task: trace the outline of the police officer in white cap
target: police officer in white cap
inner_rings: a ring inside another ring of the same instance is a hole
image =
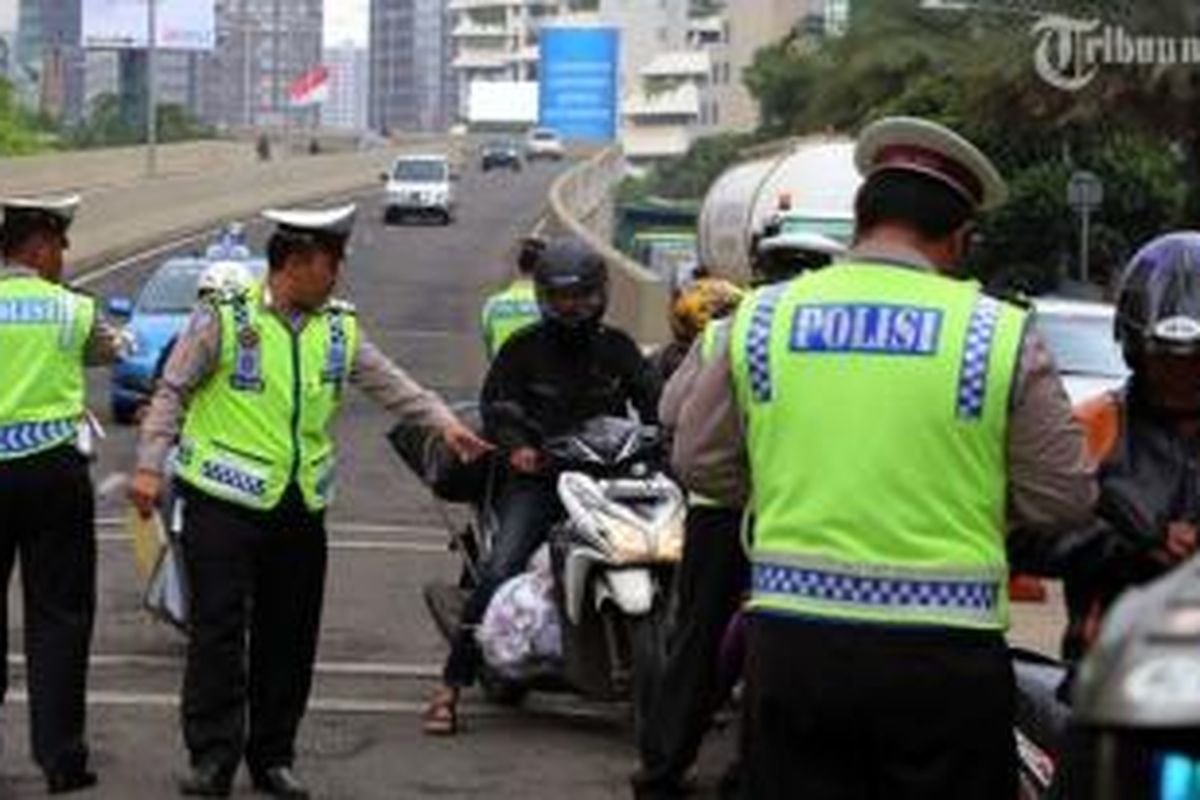
[[[1054,532],[1088,518],[1096,489],[1078,425],[1049,355],[1022,310],[990,298],[959,272],[977,214],[1004,199],[1004,183],[985,155],[952,131],[920,119],[890,118],[867,127],[857,143],[857,162],[866,179],[856,199],[856,240],[851,250],[830,267],[760,290],[741,304],[727,349],[704,366],[679,417],[672,462],[689,488],[735,506],[747,501],[754,516],[742,796],[756,798],[961,798],[1007,800],[1016,795],[1012,670],[1003,635],[1008,615],[1005,534],[1011,521]]]
[[[185,795],[226,796],[243,757],[256,789],[278,797],[307,797],[308,792],[292,771],[295,736],[309,696],[322,605],[327,547],[324,514],[333,496],[335,456],[330,430],[347,384],[355,384],[407,424],[437,432],[463,460],[474,459],[488,448],[436,396],[420,387],[369,342],[351,305],[331,298],[355,216],[353,205],[329,210],[266,211],[264,216],[276,226],[268,245],[269,273],[263,286],[223,293],[203,303],[176,344],[143,425],[131,500],[147,516],[161,492],[163,461],[179,436],[175,473],[182,490],[184,555],[191,591],[189,646],[182,701],[183,730],[193,769],[179,783]]]
[[[4,213],[0,239],[0,479],[0,702],[7,684],[5,666],[8,582],[18,554],[23,585],[33,753],[53,794],[94,785],[97,776],[88,769],[88,751],[85,741],[85,689],[95,601],[95,549],[93,492],[81,439],[86,439],[84,367],[111,363],[123,347],[123,335],[100,319],[94,300],[62,286],[67,234],[79,202],[79,197],[6,199],[0,202]]]

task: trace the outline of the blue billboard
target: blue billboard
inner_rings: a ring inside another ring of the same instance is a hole
[[[539,113],[540,125],[556,129],[566,139],[613,141],[617,134],[618,73],[619,65],[619,32],[616,28],[591,26],[584,27],[548,26],[542,29],[540,39],[540,74]]]

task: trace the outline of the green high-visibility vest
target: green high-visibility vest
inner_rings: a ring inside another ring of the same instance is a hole
[[[353,307],[335,300],[309,320],[299,334],[285,320],[263,307],[258,289],[243,295],[226,295],[215,301],[221,324],[221,349],[218,368],[192,398],[183,427],[177,459],[179,477],[193,487],[209,495],[256,510],[274,509],[291,483],[297,483],[308,510],[323,510],[333,500],[336,453],[330,432],[358,349],[359,329]]]
[[[817,617],[1000,630],[1007,626],[1007,575],[1004,539],[1007,484],[1005,446],[1011,388],[1018,363],[1025,322],[1024,312],[983,295],[979,286],[920,271],[877,264],[841,264],[756,293],[737,314],[731,349],[736,398],[746,418],[756,532],[753,554],[753,607]]]
[[[0,280],[0,461],[19,459],[48,450],[74,440],[85,409],[84,354],[96,317],[95,301],[37,277],[19,277]]]
[[[509,287],[491,296],[485,303],[482,313],[482,326],[488,358],[493,358],[508,339],[521,330],[539,321],[541,317],[534,286],[531,280],[523,279],[513,282]]]

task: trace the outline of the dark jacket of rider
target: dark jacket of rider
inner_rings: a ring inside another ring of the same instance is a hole
[[[1014,569],[1063,578],[1069,621],[1063,640],[1063,657],[1072,662],[1081,657],[1098,635],[1105,612],[1125,589],[1152,581],[1179,563],[1165,548],[1168,526],[1175,521],[1200,522],[1198,459],[1200,443],[1181,434],[1178,427],[1154,412],[1140,397],[1134,380],[1120,391],[1104,394],[1079,406],[1075,411],[1085,431],[1089,453],[1097,465],[1101,495],[1091,524],[1058,538],[1014,533],[1008,544]]]
[[[490,367],[481,395],[485,431],[504,447],[538,446],[537,435],[515,428],[496,412],[497,404],[515,404],[545,437],[554,437],[575,430],[588,420],[600,416],[628,416],[631,406],[644,424],[657,424],[657,405],[661,387],[654,371],[633,340],[626,333],[603,324],[572,337],[564,336],[561,330],[543,321],[520,331],[504,344]]]

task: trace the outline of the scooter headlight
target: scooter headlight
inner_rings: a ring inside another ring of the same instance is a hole
[[[654,550],[646,533],[642,528],[611,515],[604,514],[600,521],[610,547],[616,560],[621,563],[630,563],[645,562],[654,558]]]

